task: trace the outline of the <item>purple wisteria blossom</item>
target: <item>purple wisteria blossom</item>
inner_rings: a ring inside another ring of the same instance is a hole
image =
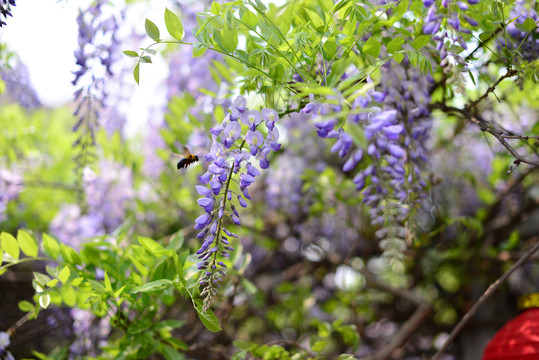
[[[111,325],[108,317],[99,318],[87,310],[74,308],[70,311],[73,319],[73,331],[75,334],[75,341],[69,346],[70,359],[75,359],[80,358],[81,355],[87,355],[94,357],[98,355],[100,351],[100,347],[105,346],[111,330]]]
[[[198,267],[202,274],[199,284],[204,288],[201,294],[204,298],[204,309],[208,309],[225,275],[225,266],[223,259],[228,258],[233,249],[230,245],[230,239],[239,237],[227,228],[224,220],[227,216],[236,226],[241,224],[238,207],[248,207],[246,199],[250,200],[249,188],[261,174],[260,170],[269,167],[268,154],[279,149],[279,134],[275,123],[278,119],[277,113],[267,109],[262,110],[263,116],[259,111],[248,110],[246,100],[241,96],[236,98],[230,112],[221,124],[212,129],[212,145],[209,153],[204,156],[205,160],[210,163],[205,174],[199,177],[200,184],[195,187],[201,197],[197,201],[204,211],[195,221],[195,229],[199,230],[197,238],[203,240],[200,249],[196,252],[200,260]],[[260,132],[262,121],[265,125],[267,133]]]
[[[462,21],[454,7],[450,6],[450,0],[441,0],[442,8],[438,7],[436,1],[430,0],[425,0],[423,3],[428,9],[427,15],[424,20],[422,29],[424,34],[432,35],[436,34],[433,38],[436,44],[436,48],[440,55],[441,65],[444,68],[451,64],[450,60],[453,59],[455,63],[466,65],[464,59],[460,57],[458,53],[451,51],[456,45],[465,50],[467,50],[466,42],[462,35],[472,33],[470,28],[479,25],[471,16],[466,13],[470,6],[462,1],[457,2],[458,8],[463,12],[465,12],[463,16],[464,22]],[[447,19],[450,30],[445,30],[440,34],[438,34],[443,18]],[[468,1],[470,5],[475,5],[480,1]]]
[[[331,151],[346,159],[342,167],[342,171],[352,173],[356,190],[361,193],[363,201],[369,208],[371,223],[376,226],[384,226],[378,234],[381,239],[380,247],[397,256],[404,243],[402,239],[404,232],[402,225],[410,214],[410,210],[423,195],[426,184],[421,175],[422,163],[427,159],[425,143],[428,137],[431,124],[427,107],[430,102],[429,87],[432,81],[429,76],[423,76],[405,60],[401,64],[391,61],[382,66],[382,92],[370,88],[365,94],[354,99],[347,112],[341,111],[342,106],[329,99],[327,103],[311,102],[300,111],[305,114],[312,114],[315,127],[320,137],[336,139],[332,146]],[[347,130],[354,126],[362,127],[366,142],[365,147],[357,147]],[[342,126],[344,116],[347,127]],[[373,82],[367,77],[367,83]],[[336,95],[331,99],[340,97]],[[363,161],[365,165],[359,166]]]
[[[1,0],[0,3],[0,28],[3,26],[7,25],[5,21],[1,18],[7,19],[8,16],[12,17],[11,8],[11,6],[16,6],[16,4],[15,0]]]
[[[537,59],[539,52],[539,29],[536,25],[534,29],[529,33],[516,26],[523,24],[527,19],[531,19],[536,24],[539,20],[538,14],[534,8],[533,5],[536,1],[528,2],[521,0],[517,0],[511,10],[510,15],[511,19],[516,18],[514,22],[513,20],[507,27],[506,31],[509,36],[507,44],[505,44],[505,37],[501,36],[498,41],[502,46],[505,45],[510,49],[518,51],[524,60],[531,61]]]
[[[7,207],[8,202],[17,198],[23,189],[22,176],[15,171],[4,168],[0,168],[0,223],[6,220],[5,215]]]
[[[96,174],[88,167],[84,169],[83,184],[87,202],[87,211],[85,212],[77,205],[64,205],[50,224],[51,231],[58,239],[74,248],[78,248],[84,239],[109,233],[117,228],[125,218],[127,212],[132,206],[134,196],[133,183],[131,170],[113,162],[103,160],[99,163],[100,173]]]
[[[109,81],[114,75],[113,67],[121,57],[120,39],[118,37],[120,24],[124,16],[123,12],[105,0],[96,0],[86,9],[80,9],[77,18],[77,24],[79,28],[78,37],[78,48],[74,54],[78,68],[74,73],[73,85],[78,87],[74,95],[75,101],[78,105],[74,114],[78,119],[72,131],[81,133],[74,145],[91,146],[95,141],[95,133],[99,127],[105,128],[109,134],[122,129],[125,122],[125,116],[118,109],[119,99],[108,102]],[[122,83],[117,79],[116,86]],[[115,89],[119,93],[126,92]],[[87,137],[91,140],[88,144]]]
[[[41,104],[35,91],[30,82],[28,71],[27,67],[22,62],[18,62],[10,68],[6,67],[0,67],[0,78],[6,83],[6,90],[5,94],[13,101],[19,104],[26,109],[32,109],[41,106]]]

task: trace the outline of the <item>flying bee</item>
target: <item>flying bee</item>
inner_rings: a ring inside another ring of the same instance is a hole
[[[189,165],[195,162],[199,161],[199,157],[196,155],[191,154],[191,152],[184,145],[183,150],[183,154],[179,154],[173,153],[173,157],[174,156],[180,159],[177,164],[177,169],[187,168]]]

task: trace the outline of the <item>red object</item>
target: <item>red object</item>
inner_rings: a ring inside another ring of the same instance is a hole
[[[490,341],[484,351],[482,360],[539,360],[539,307],[527,310],[523,313],[505,324],[494,336]]]

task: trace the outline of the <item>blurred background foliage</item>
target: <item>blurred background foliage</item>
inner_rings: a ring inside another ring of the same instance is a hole
[[[156,6],[141,0],[118,5],[95,1],[84,11],[105,23],[107,5],[117,22],[95,29],[94,47],[112,32],[116,39],[106,39],[110,65],[101,54],[94,58],[105,70],[91,76],[90,85],[80,85],[98,115],[74,132],[81,97],[64,106],[48,107],[40,103],[18,58],[3,45],[0,87],[0,207],[0,230],[15,235],[24,228],[41,243],[44,232],[72,249],[57,254],[74,274],[104,284],[110,276],[115,291],[124,283],[136,289],[143,278],[173,280],[179,271],[184,282],[194,275],[197,260],[193,253],[201,246],[192,224],[200,213],[195,186],[208,165],[203,162],[178,173],[173,153],[181,153],[184,145],[201,158],[211,147],[210,129],[224,119],[236,94],[245,94],[252,110],[277,104],[282,112],[280,123],[282,149],[272,156],[270,169],[250,189],[253,199],[242,213],[242,226],[230,225],[229,230],[239,234],[225,282],[214,303],[214,312],[223,331],[213,332],[197,318],[196,304],[188,290],[164,286],[159,295],[143,292],[125,297],[127,305],[106,303],[115,297],[89,304],[89,288],[67,285],[50,292],[51,306],[31,322],[16,323],[34,308],[17,305],[20,300],[35,301],[35,271],[58,277],[60,269],[47,269],[51,262],[29,262],[12,267],[0,277],[0,331],[12,330],[10,351],[17,358],[89,358],[246,359],[362,358],[382,350],[417,310],[428,303],[423,320],[397,349],[384,358],[419,359],[422,354],[433,355],[456,323],[494,280],[507,270],[539,236],[539,184],[536,167],[522,164],[508,175],[515,158],[490,135],[467,122],[458,114],[433,108],[425,198],[413,208],[414,215],[396,248],[379,240],[387,226],[371,225],[369,207],[362,204],[351,174],[342,171],[344,160],[331,152],[326,140],[317,136],[313,124],[287,114],[283,99],[271,99],[272,88],[258,73],[209,50],[193,59],[191,48],[169,45],[152,59],[163,62],[169,73],[155,94],[165,98],[166,107],[152,109],[142,125],[125,116],[131,100],[122,96],[120,83],[132,83],[132,62],[125,62],[121,50],[145,47],[142,10]],[[476,113],[518,134],[539,134],[536,46],[529,55],[506,60],[507,51],[483,51],[473,69],[466,73],[456,64],[448,74],[433,55],[431,102],[462,106],[484,95],[508,65],[519,72],[518,79],[502,81],[491,96],[476,106]],[[487,340],[508,319],[516,314],[516,299],[521,294],[538,291],[537,256],[519,270],[478,313],[443,359],[478,359]],[[482,30],[523,4],[517,1],[483,1],[476,12]],[[189,31],[198,24],[194,13],[213,5],[208,1],[167,3],[180,15],[189,42],[197,37]],[[73,161],[79,133],[94,137],[87,163]],[[149,237],[179,256],[180,272],[170,252],[153,256],[137,236]],[[403,18],[403,26],[419,26],[417,18],[424,15],[423,1],[410,1],[411,19]],[[298,17],[307,18],[325,2],[297,1]],[[537,139],[518,140],[517,151],[537,158]],[[262,67],[270,63],[271,49],[265,48],[257,59]],[[284,17],[278,5],[268,5],[268,18]],[[486,5],[504,3],[501,15]],[[270,75],[285,78],[285,64]],[[383,76],[379,69],[371,74],[378,82]],[[295,18],[290,22],[298,29],[303,22]],[[532,31],[533,44],[537,44],[537,31]],[[152,71],[147,63],[141,71]],[[323,75],[313,72],[321,83]],[[130,14],[137,20],[127,23]]]

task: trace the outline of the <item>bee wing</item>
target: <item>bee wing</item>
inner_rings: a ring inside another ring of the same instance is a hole
[[[187,157],[191,155],[192,155],[188,148],[185,146],[183,146],[183,155]]]
[[[178,159],[186,158],[185,157],[185,155],[176,153],[171,153],[172,156]]]

